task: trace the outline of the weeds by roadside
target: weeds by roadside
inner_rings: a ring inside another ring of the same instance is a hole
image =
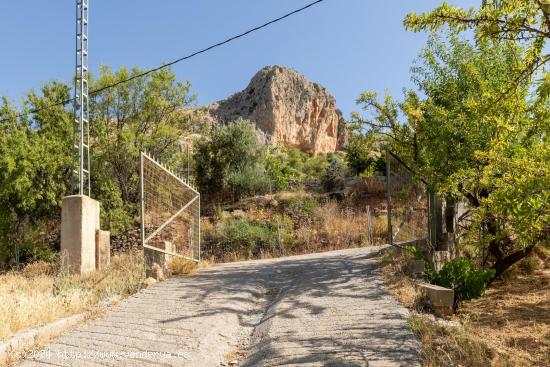
[[[83,275],[70,275],[62,273],[54,264],[42,262],[27,265],[21,273],[11,272],[0,276],[0,340],[5,340],[18,331],[50,322],[63,317],[88,310],[102,301],[116,297],[122,297],[135,293],[141,288],[144,276],[143,265],[143,255],[142,251],[138,251],[118,255],[113,257],[110,266],[101,271]]]
[[[454,327],[446,327],[422,316],[417,314],[410,317],[409,321],[409,325],[411,329],[419,338],[423,346],[421,357],[421,362],[424,367],[437,367],[460,366],[467,367],[498,366],[502,367],[509,366],[513,366],[499,358],[489,346],[484,342],[471,336],[469,332],[462,328]]]
[[[179,257],[175,257],[175,258],[171,260],[168,266],[172,274],[176,276],[181,275],[188,275],[194,273],[197,268],[197,264],[191,260]]]
[[[231,213],[218,210],[214,217],[203,219],[201,225],[203,239],[202,244],[203,257],[219,261],[232,261],[244,259],[261,258],[299,254],[357,247],[382,243],[387,235],[387,221],[385,216],[372,217],[365,207],[359,206],[355,207],[346,202],[340,202],[326,198],[322,200],[303,192],[288,194],[272,197],[268,204],[258,208],[249,202],[247,211],[235,210]],[[369,227],[371,232],[369,237]]]

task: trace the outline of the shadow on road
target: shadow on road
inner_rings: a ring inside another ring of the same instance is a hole
[[[377,272],[378,262],[374,259],[378,252],[363,249],[347,250],[341,255],[334,253],[307,255],[281,259],[226,264],[199,272],[200,282],[185,282],[187,296],[185,302],[204,303],[204,308],[197,314],[161,320],[165,324],[199,316],[205,317],[228,312],[237,315],[242,326],[255,327],[248,349],[247,366],[298,365],[309,364],[319,366],[366,366],[370,365],[405,366],[416,365],[418,344],[406,323],[407,315],[403,308],[397,305],[386,291]],[[251,310],[257,310],[259,305],[263,309],[260,317],[250,319]],[[224,300],[217,304],[211,300]]]

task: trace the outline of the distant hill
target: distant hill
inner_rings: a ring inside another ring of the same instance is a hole
[[[289,68],[278,66],[270,66],[262,69],[254,76],[248,86],[243,91],[239,92],[224,100],[214,103],[206,108],[207,114],[212,121],[223,122],[229,122],[241,117],[248,119],[256,124],[266,144],[297,148],[314,154],[333,152],[342,148],[347,132],[341,113],[336,107],[336,99],[320,84],[309,82],[304,76]]]

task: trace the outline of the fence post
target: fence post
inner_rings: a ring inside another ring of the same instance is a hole
[[[141,242],[142,248],[145,243],[145,224],[144,226],[145,221],[144,214],[145,210],[144,205],[145,201],[144,200],[144,171],[143,173],[144,165],[144,153],[140,151],[140,191],[141,223]]]
[[[386,150],[386,184],[387,202],[388,206],[387,210],[388,222],[388,228],[389,244],[393,246],[393,234],[391,218],[392,214],[392,201],[390,187],[391,189],[390,182],[390,167],[389,150]]]

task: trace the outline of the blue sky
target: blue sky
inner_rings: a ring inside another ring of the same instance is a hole
[[[401,23],[407,12],[429,10],[443,1],[439,0],[412,1],[408,0],[327,0],[313,8],[252,35],[172,67],[180,80],[189,80],[200,104],[207,104],[226,97],[246,86],[253,74],[264,66],[277,64],[292,67],[313,81],[321,83],[336,97],[338,106],[346,116],[358,109],[355,102],[361,91],[369,90],[401,96],[403,87],[411,86],[409,68],[426,40],[427,34],[406,32]],[[90,70],[96,73],[102,63],[116,68],[123,66],[154,67],[185,55],[302,6],[310,0],[112,0],[90,0]],[[0,96],[6,96],[16,103],[25,92],[51,80],[70,82],[74,68],[74,0],[41,1],[37,0],[18,0],[0,2]],[[480,1],[468,0],[450,0],[452,4],[468,7],[477,5]]]

